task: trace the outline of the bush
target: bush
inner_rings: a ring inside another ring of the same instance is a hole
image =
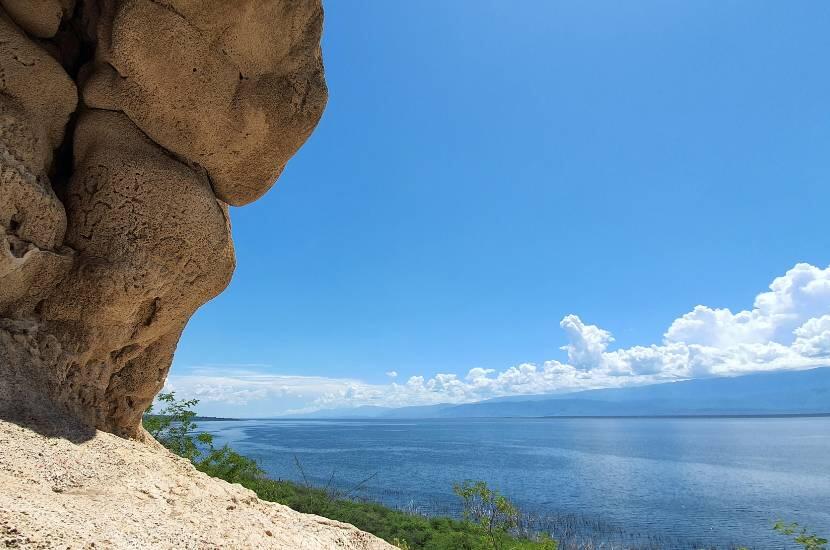
[[[200,434],[194,437],[193,432],[197,427],[193,420],[196,414],[192,409],[198,402],[198,400],[176,400],[174,392],[160,394],[156,399],[164,405],[159,414],[153,414],[154,404],[147,409],[143,418],[143,426],[156,440],[176,454],[195,462],[201,454],[196,442],[207,439],[210,434]]]
[[[453,491],[462,501],[463,516],[466,521],[472,521],[482,528],[488,535],[494,548],[500,550],[502,546],[502,538],[512,529],[517,528],[519,521],[519,513],[517,507],[504,496],[497,492],[489,489],[485,481],[472,481],[468,480],[454,486]]]
[[[796,523],[786,523],[782,521],[777,521],[773,527],[774,530],[786,536],[793,538],[793,541],[801,546],[806,550],[825,550],[828,543],[827,539],[820,537],[814,533],[809,533],[807,529]]]

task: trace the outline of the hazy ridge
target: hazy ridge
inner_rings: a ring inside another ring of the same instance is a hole
[[[295,415],[291,418],[446,418],[568,416],[660,416],[683,415],[754,415],[777,414],[830,414],[830,367],[802,371],[752,374],[739,377],[700,379],[626,388],[602,389],[551,395],[531,395],[492,399],[474,403],[456,405],[448,404],[394,408],[366,406],[349,409],[328,409],[302,415]]]

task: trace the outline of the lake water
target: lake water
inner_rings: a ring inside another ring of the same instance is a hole
[[[482,479],[514,500],[523,511],[546,519],[543,524],[575,546],[588,538],[618,548],[729,548],[738,543],[754,548],[791,548],[769,528],[776,518],[805,524],[826,537],[830,534],[830,417],[817,418],[606,418],[387,420],[254,420],[235,422],[200,422],[200,428],[215,434],[219,443],[228,443],[238,451],[257,460],[272,477],[303,481],[294,457],[300,461],[308,481],[319,486],[330,482],[345,492],[372,475],[353,495],[425,514],[453,514],[459,511],[451,486],[464,479]]]

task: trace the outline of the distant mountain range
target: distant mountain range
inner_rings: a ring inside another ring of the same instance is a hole
[[[645,416],[809,414],[830,414],[830,367],[800,371],[756,374],[730,378],[710,378],[625,388],[592,390],[562,394],[515,396],[459,405],[447,404],[393,408],[366,406],[348,409],[331,409],[303,415],[296,415],[291,418],[376,418],[399,419],[429,418],[519,417],[568,416]]]

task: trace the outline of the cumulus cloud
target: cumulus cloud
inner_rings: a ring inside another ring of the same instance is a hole
[[[796,265],[783,276],[775,279],[770,285],[770,291],[759,294],[755,300],[753,309],[733,314],[729,309],[715,309],[700,305],[673,322],[665,335],[666,341],[723,348],[741,344],[761,344],[773,342],[789,345],[795,340],[795,329],[812,319],[830,313],[830,268],[822,269],[804,263]]]
[[[396,378],[398,375],[397,371],[394,370],[390,370],[385,373],[387,377],[392,378]]]
[[[561,321],[560,326],[565,332],[569,340],[569,344],[560,348],[567,352],[569,364],[580,370],[590,370],[603,360],[603,356],[609,344],[614,341],[611,333],[596,326],[584,324],[578,316],[572,314],[564,317]]]
[[[565,361],[551,360],[540,364],[524,363],[499,371],[477,367],[464,374],[442,373],[432,377],[412,376],[403,383],[396,382],[397,372],[392,370],[385,373],[393,380],[387,384],[369,384],[358,380],[268,375],[255,371],[232,375],[203,372],[171,377],[171,385],[185,387],[185,393],[207,401],[242,404],[258,401],[270,403],[274,414],[363,405],[399,406],[444,403],[465,403],[493,397],[639,385],[694,378],[739,375],[765,371],[802,369],[830,365],[830,267],[823,269],[802,262],[771,282],[768,291],[757,296],[751,309],[735,312],[728,309],[698,305],[672,322],[659,343],[611,350],[614,339],[610,331],[585,322],[576,315],[567,315],[559,323],[569,343],[562,347],[568,357]],[[286,408],[292,402],[300,406]]]
[[[793,331],[796,337],[792,347],[800,354],[807,357],[830,357],[830,315],[823,315],[823,316],[810,319]]]

